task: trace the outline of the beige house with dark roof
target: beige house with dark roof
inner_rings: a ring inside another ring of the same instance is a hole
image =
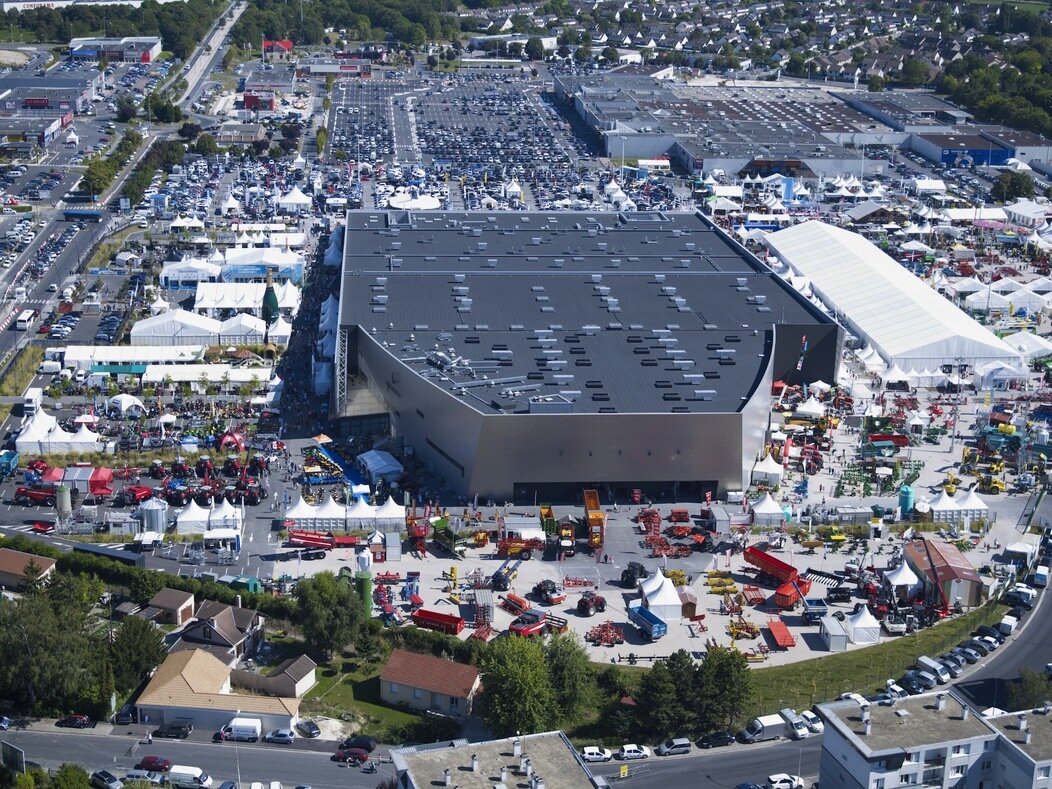
[[[56,563],[54,559],[5,548],[0,548],[0,588],[15,590],[24,582],[26,569],[31,563],[40,569],[39,579],[44,582],[53,574]]]
[[[157,618],[160,622],[176,625],[183,625],[194,617],[194,595],[190,592],[165,587],[149,601],[148,606],[159,611]]]
[[[158,668],[137,701],[139,719],[155,725],[181,718],[190,718],[197,729],[217,729],[237,716],[261,719],[264,729],[291,728],[297,722],[300,702],[298,697],[264,695],[258,687],[247,693],[234,692],[233,672],[229,666],[205,649],[187,649],[170,654]]]
[[[480,675],[478,669],[472,666],[423,654],[395,649],[391,654],[380,676],[381,698],[385,703],[394,706],[402,705],[417,710],[431,710],[455,717],[463,717],[470,714],[474,699],[480,688]]]

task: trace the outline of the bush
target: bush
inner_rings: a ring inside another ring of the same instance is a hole
[[[0,396],[18,396],[22,394],[30,383],[44,358],[44,348],[40,346],[31,344],[22,349],[6,370],[0,383]]]

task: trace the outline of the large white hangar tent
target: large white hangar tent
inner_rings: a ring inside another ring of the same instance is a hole
[[[998,360],[1014,366],[1022,365],[1021,354],[918,279],[893,259],[860,235],[817,221],[810,221],[767,235],[766,242],[771,251],[796,275],[808,278],[813,292],[869,345],[873,346],[888,365],[896,365],[903,371],[933,369],[956,361],[973,366]]]

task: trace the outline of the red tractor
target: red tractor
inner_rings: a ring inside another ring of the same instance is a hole
[[[179,507],[187,505],[194,496],[190,488],[184,485],[170,487],[166,490],[165,499],[170,506],[177,506]]]
[[[170,472],[171,476],[176,479],[186,479],[192,476],[193,471],[183,456],[177,456],[171,467]]]
[[[203,483],[197,487],[193,493],[194,500],[202,507],[208,507],[222,500],[224,490],[217,480],[210,480],[207,482]]]
[[[151,464],[149,471],[150,478],[157,480],[165,479],[168,475],[168,471],[161,460],[154,460]]]
[[[254,454],[249,461],[247,465],[247,473],[255,477],[261,476],[263,471],[267,470],[269,467],[269,461],[266,457],[259,454]]]
[[[113,506],[132,506],[142,502],[152,497],[153,492],[149,487],[138,485],[127,486],[116,494],[112,501]]]
[[[213,476],[215,472],[213,464],[209,456],[200,456],[195,465],[195,472],[198,478],[202,479]]]
[[[222,475],[229,477],[238,477],[241,473],[242,467],[242,463],[237,455],[228,455],[222,467]]]
[[[577,603],[577,614],[584,617],[590,617],[597,612],[604,612],[606,609],[606,601],[604,597],[592,591],[585,591]]]
[[[559,604],[565,602],[566,598],[566,593],[553,581],[549,579],[544,579],[533,587],[533,592],[536,599],[549,606]]]
[[[544,611],[539,609],[529,609],[513,621],[509,627],[509,632],[514,635],[525,637],[539,635],[543,636],[547,630],[547,617]]]

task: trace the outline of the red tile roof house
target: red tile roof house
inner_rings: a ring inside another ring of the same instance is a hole
[[[294,47],[294,42],[288,39],[280,40],[264,40],[263,45],[264,51],[268,54],[272,54],[281,57],[286,57],[290,54]]]
[[[473,702],[481,687],[479,672],[475,667],[428,655],[399,650],[393,650],[380,676],[380,693],[382,701],[393,706],[404,706],[417,710],[431,710],[457,718],[462,718],[471,714]]]

